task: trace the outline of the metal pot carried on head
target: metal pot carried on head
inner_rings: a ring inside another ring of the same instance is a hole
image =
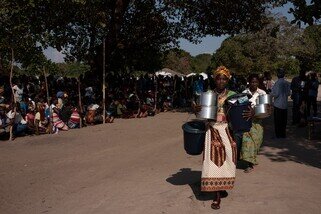
[[[201,93],[200,98],[200,103],[199,103],[201,106],[202,107],[200,112],[197,113],[197,118],[202,119],[210,119],[215,120],[217,115],[217,97],[218,97],[217,93],[216,93],[212,91],[209,91]]]

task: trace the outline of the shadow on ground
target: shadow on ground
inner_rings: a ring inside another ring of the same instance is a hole
[[[189,168],[183,168],[178,171],[178,172],[174,174],[170,177],[166,179],[167,182],[173,185],[181,186],[182,185],[189,185],[192,190],[194,195],[196,199],[200,201],[204,201],[213,200],[213,193],[203,192],[200,191],[201,189],[200,185],[201,171],[193,171]]]
[[[282,162],[291,161],[308,165],[319,168],[321,168],[321,125],[316,126],[314,132],[314,136],[310,141],[308,138],[308,127],[299,127],[291,124],[292,112],[292,103],[290,103],[288,111],[287,139],[274,139],[274,120],[273,116],[265,120],[264,123],[265,139],[260,154],[264,155],[273,161]]]

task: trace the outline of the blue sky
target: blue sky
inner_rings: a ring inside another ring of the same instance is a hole
[[[221,44],[228,36],[229,35],[225,35],[220,37],[207,36],[201,39],[201,43],[197,44],[194,44],[184,39],[180,39],[180,48],[188,52],[193,56],[195,56],[202,53],[208,53],[212,54],[213,53],[219,48]],[[50,59],[55,62],[61,62],[65,61],[63,59],[64,55],[56,50],[52,48],[48,48],[48,49],[44,51],[46,57]],[[282,7],[273,9],[273,11],[272,12],[276,14],[280,14],[287,17],[289,21],[291,19],[292,21],[293,17],[292,15],[288,13],[289,9],[291,6],[291,4],[287,4]]]

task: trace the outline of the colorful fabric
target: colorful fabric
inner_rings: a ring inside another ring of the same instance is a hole
[[[80,116],[78,112],[76,111],[78,110],[73,110],[72,115],[71,113],[70,121],[74,123],[80,123]]]
[[[262,144],[263,140],[263,129],[262,125],[258,122],[253,121],[251,130],[249,132],[245,132],[243,135],[242,143],[241,156],[240,158],[245,161],[249,162],[253,164],[258,164],[257,157],[257,155]]]
[[[224,66],[219,66],[214,72],[214,77],[218,76],[216,75],[222,75],[220,74],[225,75],[229,80],[231,77],[231,75],[229,70]]]
[[[230,134],[227,123],[217,123],[211,124],[210,122],[207,132],[206,131],[205,143],[202,172],[201,183],[201,191],[209,192],[214,191],[226,190],[231,189],[234,187],[237,156],[236,144],[233,140]]]
[[[237,147],[235,142],[231,136],[228,124],[225,119],[223,120],[219,120],[216,122],[209,122],[207,125],[208,128],[206,132],[203,159],[201,182],[201,191],[205,191],[207,192],[225,190],[234,188],[236,166],[237,158]],[[227,91],[219,97],[218,106],[219,104],[218,113],[218,119],[226,118],[224,110],[224,103],[227,98],[236,93],[232,91]]]
[[[56,112],[53,112],[52,117],[53,125],[59,129],[62,130],[66,131],[68,130],[68,126],[61,120]]]
[[[72,129],[74,128],[78,128],[80,123],[80,116],[78,112],[76,112],[78,111],[74,109],[69,120],[67,124],[68,124],[68,127]]]
[[[221,97],[221,95],[218,96],[218,106],[217,117],[216,121],[219,122],[226,122],[227,120],[225,112],[224,105],[225,101],[228,97],[233,95],[236,94],[234,91],[226,90]]]

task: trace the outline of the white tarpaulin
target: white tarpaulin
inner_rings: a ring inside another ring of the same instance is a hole
[[[205,73],[203,72],[198,74],[196,73],[191,73],[186,75],[186,77],[188,77],[198,75],[203,76],[203,78],[204,80],[208,78],[208,75]]]
[[[181,77],[185,76],[182,74],[167,68],[165,68],[159,71],[155,72],[156,77],[157,76],[161,75],[162,76],[174,76],[176,75],[180,77]]]

